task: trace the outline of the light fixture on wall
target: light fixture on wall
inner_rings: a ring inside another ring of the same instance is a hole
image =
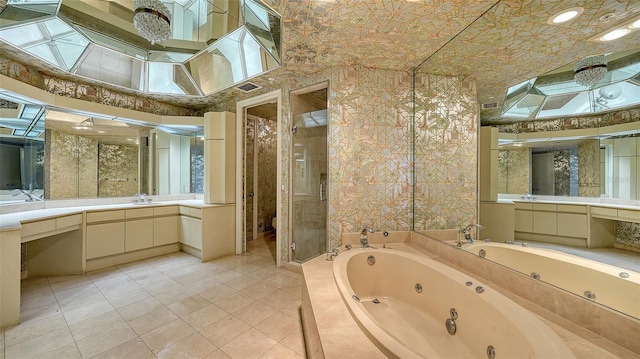
[[[607,62],[604,55],[599,55],[586,58],[577,62],[574,67],[574,81],[579,84],[584,86],[591,87],[606,76],[607,72]]]
[[[139,33],[153,45],[171,38],[171,14],[166,6],[158,0],[135,0],[134,3],[135,12],[133,21],[133,25]]]

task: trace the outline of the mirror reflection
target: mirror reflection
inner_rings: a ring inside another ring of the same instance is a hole
[[[101,115],[79,114],[72,109],[61,109],[31,104],[20,104],[2,99],[3,107],[0,111],[0,204],[57,199],[133,196],[137,193],[164,195],[187,193],[202,193],[204,180],[204,146],[201,127],[193,126],[186,128],[154,128],[135,123],[106,119]]]

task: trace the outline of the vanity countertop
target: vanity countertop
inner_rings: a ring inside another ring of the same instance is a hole
[[[623,203],[617,203],[607,202],[611,200],[603,200],[606,202],[602,202],[600,199],[594,198],[586,198],[583,200],[577,200],[573,198],[561,199],[545,199],[527,200],[512,198],[501,198],[497,201],[500,203],[506,203],[510,202],[515,203],[540,203],[553,204],[576,205],[584,205],[600,207],[635,210],[640,210],[640,205],[627,203],[626,201]]]
[[[51,208],[37,209],[0,215],[0,231],[6,231],[19,230],[21,227],[21,222],[28,221],[41,220],[86,212],[107,210],[141,208],[176,205],[198,208],[216,207],[233,205],[235,204],[205,204],[202,200],[194,199],[188,200],[164,201],[148,204],[140,205],[129,203],[109,204]]]

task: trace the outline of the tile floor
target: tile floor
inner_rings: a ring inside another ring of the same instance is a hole
[[[527,242],[529,246],[543,248],[551,249],[593,260],[625,269],[640,272],[640,253],[614,248],[585,248],[569,246],[560,244],[540,242],[528,241]],[[517,245],[521,243],[521,241],[516,241]]]
[[[22,281],[21,314],[22,324],[0,333],[0,359],[27,358],[288,358],[304,358],[304,350],[298,312],[301,292],[301,275],[276,268],[274,257],[275,240],[272,236],[248,242],[246,254],[202,263],[196,257],[180,252],[90,272],[85,275],[29,279]]]

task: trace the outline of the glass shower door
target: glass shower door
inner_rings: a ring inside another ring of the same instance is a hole
[[[326,252],[327,202],[327,138],[326,109],[294,116],[294,127],[292,139],[293,145],[293,169],[292,173],[293,189],[293,212],[292,235],[293,243],[292,248],[293,260],[303,262]]]

